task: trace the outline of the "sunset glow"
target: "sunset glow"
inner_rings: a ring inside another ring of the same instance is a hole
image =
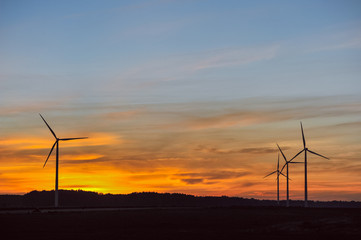
[[[276,142],[280,145],[289,159],[302,149],[300,121],[302,121],[309,149],[331,158],[327,160],[310,154],[308,165],[309,200],[361,200],[361,14],[359,1],[315,1],[292,3],[269,1],[255,4],[251,1],[122,1],[93,1],[89,4],[81,1],[40,2],[35,4],[25,1],[0,1],[0,136],[0,194],[21,194],[34,190],[53,190],[55,181],[55,151],[43,169],[43,165],[55,139],[40,117],[41,113],[59,138],[84,137],[89,139],[60,142],[59,188],[122,194],[147,191],[191,194],[201,196],[236,196],[248,198],[276,199],[276,176],[263,177],[276,169],[278,152]],[[290,199],[304,199],[304,164],[295,164],[290,167]],[[285,199],[285,179],[281,177],[281,200]],[[296,160],[304,161],[301,154]]]

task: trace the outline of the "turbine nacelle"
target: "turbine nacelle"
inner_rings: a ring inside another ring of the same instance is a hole
[[[89,137],[68,138],[58,138],[55,133],[43,117],[39,112],[40,117],[42,118],[44,122],[47,126],[50,131],[55,138],[56,140],[52,147],[44,164],[43,167],[44,168],[51,154],[55,147],[56,144],[58,149],[58,142],[61,141],[67,141],[81,139],[85,139]]]
[[[302,137],[304,148],[298,153],[289,161],[292,161],[294,159],[303,152],[306,151],[304,152],[308,152],[310,153],[321,157],[326,159],[330,159],[329,158],[317,153],[310,150],[306,147],[306,142],[303,129],[302,122],[300,122],[301,127]]]
[[[280,171],[279,170],[279,154],[278,154],[277,169],[277,170],[270,173],[263,178],[265,178],[273,174],[277,173],[277,180],[279,177],[279,175],[283,175],[284,177],[289,178]]]
[[[283,169],[289,164],[292,163],[290,164],[297,163],[304,163],[302,162],[297,162],[291,161],[295,158],[290,159],[292,160],[287,160],[287,159],[282,150],[277,143],[277,146],[283,157],[285,161],[285,163],[282,168],[280,172],[282,173]]]

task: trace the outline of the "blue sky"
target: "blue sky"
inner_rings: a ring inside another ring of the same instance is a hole
[[[0,19],[2,88],[32,98],[67,97],[78,93],[83,99],[123,94],[127,101],[138,101],[144,96],[147,102],[149,97],[156,101],[178,101],[207,100],[211,98],[233,98],[290,95],[303,96],[360,94],[360,26],[361,18],[359,1],[221,1],[35,1],[2,1]]]
[[[148,177],[155,172],[155,179],[171,175],[168,185],[145,186],[140,184],[122,190],[105,187],[117,185],[100,179],[98,186],[90,189],[102,191],[123,192],[135,190],[180,191],[196,194],[224,194],[265,198],[272,196],[269,183],[259,182],[264,174],[255,170],[259,165],[245,165],[246,159],[259,157],[263,165],[276,153],[268,150],[277,142],[283,143],[293,154],[299,137],[299,120],[304,121],[306,127],[312,130],[315,147],[326,155],[335,155],[332,170],[338,172],[341,163],[346,167],[342,170],[350,182],[356,182],[355,189],[360,189],[360,158],[361,114],[361,1],[355,1],[189,1],[38,1],[0,0],[0,110],[3,153],[25,169],[30,169],[24,159],[31,158],[35,166],[47,153],[47,147],[35,151],[22,149],[14,139],[20,139],[31,146],[32,138],[38,135],[40,143],[50,137],[36,113],[40,112],[61,131],[68,132],[67,123],[80,134],[90,135],[95,140],[77,154],[90,158],[84,151],[90,152],[97,163],[108,161],[116,170],[127,169],[127,174],[139,171]],[[353,189],[343,196],[337,195],[339,189],[327,188],[327,184],[314,181],[330,195],[315,192],[319,199],[361,199],[361,193]],[[11,185],[18,193],[32,189],[15,185],[16,172],[10,167],[1,169],[10,185],[2,186],[5,192],[11,192]],[[231,178],[221,178],[218,193],[209,188],[210,172],[214,166]],[[247,176],[257,182],[259,189],[240,190],[235,186],[252,186],[240,176]],[[229,152],[229,164],[220,161],[217,156]],[[268,149],[256,153],[247,151],[261,145]],[[335,151],[341,141],[348,154]],[[178,155],[184,163],[175,164],[173,155]],[[242,166],[236,174],[227,174],[233,169],[237,169],[237,162]],[[209,163],[209,168],[200,167],[203,160]],[[155,163],[150,165],[145,153]],[[191,176],[205,176],[202,180]],[[51,189],[52,185],[39,185]],[[198,183],[188,185],[176,184],[181,183]],[[300,176],[299,193],[302,184]]]

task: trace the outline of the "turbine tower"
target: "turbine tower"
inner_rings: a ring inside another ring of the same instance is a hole
[[[56,146],[56,167],[55,186],[55,207],[58,207],[58,174],[59,156],[59,141],[67,141],[79,139],[86,139],[87,137],[69,138],[58,138],[54,132],[39,112],[40,117],[43,119],[43,120],[55,138],[56,139],[44,164],[43,167],[44,168],[55,146]]]
[[[283,157],[285,161],[285,163],[282,168],[280,172],[282,173],[283,170],[286,166],[286,176],[287,180],[286,189],[286,197],[287,195],[286,207],[289,207],[289,168],[288,164],[293,163],[302,163],[300,162],[290,162],[293,160],[290,160],[288,161],[283,152],[277,143],[277,146]]]
[[[278,155],[277,170],[270,173],[263,178],[265,178],[275,173],[277,173],[277,203],[279,206],[279,175],[282,175],[287,178],[284,174],[279,171],[279,153]]]
[[[304,192],[305,196],[304,205],[306,207],[308,207],[308,198],[307,181],[307,152],[308,152],[326,159],[330,159],[322,155],[317,153],[310,150],[306,147],[306,143],[305,139],[304,134],[302,123],[303,122],[300,122],[301,126],[301,130],[302,134],[303,144],[304,148],[298,153],[289,161],[291,161],[295,158],[300,154],[303,152],[305,153],[304,164],[305,171],[304,169],[305,175],[305,190],[304,188],[305,194]]]

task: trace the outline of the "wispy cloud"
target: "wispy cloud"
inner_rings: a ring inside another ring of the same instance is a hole
[[[185,79],[197,74],[201,71],[224,68],[230,68],[249,64],[272,59],[275,58],[280,47],[279,45],[270,45],[266,46],[237,47],[220,49],[211,49],[206,51],[170,56],[165,56],[160,60],[152,60],[143,64],[139,64],[133,68],[128,70],[124,73],[120,74],[113,82],[110,86],[114,87],[118,84],[125,84],[125,80],[129,81],[130,79],[135,82],[137,87],[148,87],[158,83],[176,80]]]
[[[266,114],[260,114],[259,112],[247,111],[238,111],[236,110],[229,113],[221,114],[213,116],[198,116],[190,117],[185,124],[189,128],[197,130],[205,129],[210,128],[224,128],[236,126],[247,126],[262,122],[269,118],[270,115]]]
[[[219,103],[209,103],[213,108],[209,108],[205,105],[196,103],[190,104],[185,109],[180,109],[179,112],[172,111],[159,113],[159,117],[172,118],[172,123],[162,122],[161,128],[166,129],[179,128],[192,130],[223,129],[235,127],[248,127],[263,124],[283,121],[322,118],[335,118],[344,116],[357,117],[361,108],[358,98],[346,98],[341,101],[334,98],[336,97],[331,97],[313,98],[297,98],[293,99],[291,98],[286,101],[269,98],[265,98],[253,99],[253,103],[249,100],[237,100]],[[169,109],[176,108],[179,106],[170,104]],[[228,108],[221,107],[228,106]]]
[[[142,110],[138,109],[139,110],[120,111],[114,112],[114,111],[104,114],[107,119],[115,119],[113,120],[127,119],[136,116],[140,114]]]
[[[361,49],[361,34],[357,35],[359,36],[354,36],[349,39],[348,39],[334,43],[329,44],[328,46],[320,47],[319,50],[322,51],[329,50],[333,50],[352,49]]]
[[[215,68],[230,67],[236,66],[243,65],[264,60],[268,60],[273,58],[276,56],[277,52],[280,47],[279,45],[270,45],[272,46],[261,47],[239,48],[229,49],[225,49],[212,51],[205,53],[203,57],[194,63],[194,70],[198,70]]]
[[[251,173],[244,171],[245,172],[235,171],[216,171],[212,172],[192,173],[183,173],[172,175],[176,178],[178,178],[183,182],[187,184],[201,184],[199,183],[208,184],[214,184],[220,181],[221,180],[234,179],[243,177],[248,175]]]
[[[283,46],[284,54],[288,51],[294,55],[306,54],[325,51],[347,50],[348,49],[358,50],[361,49],[361,45],[360,22],[352,23],[333,26],[329,26],[328,28],[320,30],[318,33],[310,35],[306,35],[297,39],[285,41]]]
[[[360,26],[361,22],[353,22],[355,23],[350,23],[346,25],[343,25],[341,29],[340,26],[330,27],[329,29],[325,30],[323,34],[319,36],[315,39],[315,42],[318,46],[318,50],[322,51],[329,50],[355,49],[361,49],[361,30]]]
[[[231,149],[225,150],[227,149],[221,149],[214,147],[209,147],[201,145],[198,146],[198,147],[194,149],[194,150],[207,153],[224,154],[230,154],[245,153],[260,154],[273,153],[279,151],[275,148],[265,147],[258,147],[238,149]],[[286,150],[289,148],[285,147],[284,150]]]

